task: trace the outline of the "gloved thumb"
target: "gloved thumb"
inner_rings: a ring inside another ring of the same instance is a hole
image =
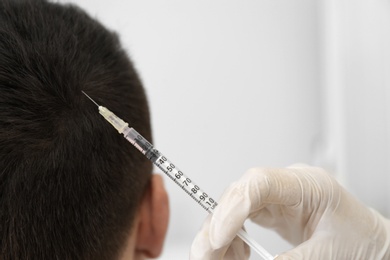
[[[220,203],[213,214],[210,223],[210,235],[209,233],[211,246],[214,248],[221,248],[226,246],[230,244],[235,237],[238,232],[243,226],[245,221],[250,213],[251,205],[251,201],[242,193],[242,189],[237,189],[237,185],[232,185],[224,194],[220,200]]]
[[[207,218],[202,227],[202,228],[195,238],[191,247],[190,254],[190,260],[211,260],[220,259],[229,260],[240,259],[244,260],[249,258],[250,252],[249,247],[238,237],[236,235],[229,245],[224,247],[216,248],[212,247],[210,242],[209,235],[210,222],[212,215],[210,214]]]

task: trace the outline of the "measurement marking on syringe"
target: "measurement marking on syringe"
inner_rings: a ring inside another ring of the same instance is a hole
[[[169,177],[177,184],[188,194],[204,208],[206,209],[206,208],[202,203],[201,205],[201,201],[196,198],[197,197],[192,194],[194,193],[189,192],[184,185],[181,186],[179,182],[175,181],[178,179],[176,179],[167,172],[166,169],[164,169],[161,165],[161,164],[158,165],[162,167],[161,168],[159,167],[165,174]]]
[[[141,153],[145,154],[145,150],[136,142],[136,140],[132,141],[133,142],[130,141],[131,144],[132,142],[132,146],[133,144]]]

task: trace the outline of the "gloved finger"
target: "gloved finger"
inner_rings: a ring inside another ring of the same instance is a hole
[[[250,249],[248,245],[240,238],[237,235],[233,240],[231,244],[230,244],[226,253],[223,258],[225,260],[232,260],[243,259],[241,260],[249,259],[250,253]]]
[[[209,233],[210,222],[212,215],[210,214],[206,219],[201,229],[196,236],[192,244],[190,252],[190,260],[210,260],[223,259],[227,260],[240,259],[248,259],[250,254],[249,247],[238,237],[234,238],[231,244],[220,248],[215,248],[211,246],[210,240],[208,235]]]
[[[251,213],[258,211],[265,207],[267,203],[281,204],[291,206],[298,205],[301,201],[301,185],[295,174],[293,169],[269,169],[255,168],[250,170],[237,182],[232,184],[224,193],[214,213],[210,223],[210,240],[213,247],[220,248],[230,243]]]
[[[334,219],[323,218],[318,228],[310,238],[293,249],[283,253],[276,258],[276,260],[283,260],[300,259],[304,260],[315,259],[321,260],[336,259],[390,259],[390,253],[388,252],[390,240],[384,232],[386,223],[376,217],[384,218],[381,215],[366,208],[359,209],[360,205],[350,201],[348,201],[348,208],[353,211],[353,214],[359,216],[357,223],[346,215],[350,214],[343,210],[342,215]],[[374,215],[365,215],[370,212],[374,213]],[[373,217],[376,219],[369,219]]]

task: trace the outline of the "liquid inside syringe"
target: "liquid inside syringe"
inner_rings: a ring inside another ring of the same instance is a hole
[[[189,178],[161,153],[153,147],[153,145],[134,129],[128,126],[128,124],[118,117],[108,109],[102,106],[100,106],[84,92],[83,92],[88,98],[98,106],[100,114],[113,126],[135,147],[158,167],[163,172],[187,193],[191,197],[209,213],[213,212],[218,203],[213,199]],[[242,228],[237,234],[237,235],[265,260],[270,260],[275,258],[270,254],[247,234]]]
[[[199,186],[194,183],[189,177],[185,176],[183,172],[181,171],[171,162],[148,142],[143,136],[138,133],[135,129],[127,127],[123,132],[124,137],[138,149],[142,153],[150,160],[162,171],[169,177],[178,185],[200,205],[207,211],[211,214],[218,203],[208,195],[208,194],[201,190]]]

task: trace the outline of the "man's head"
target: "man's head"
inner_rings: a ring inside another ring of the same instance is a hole
[[[135,258],[145,255],[150,257],[157,256],[160,252],[167,225],[167,199],[160,178],[151,176],[152,165],[97,113],[97,108],[81,93],[82,89],[99,103],[105,106],[129,123],[147,139],[151,140],[151,130],[147,103],[144,91],[137,74],[115,35],[108,31],[78,8],[69,5],[65,6],[38,0],[1,0],[0,5],[0,259],[113,259],[131,255]]]

